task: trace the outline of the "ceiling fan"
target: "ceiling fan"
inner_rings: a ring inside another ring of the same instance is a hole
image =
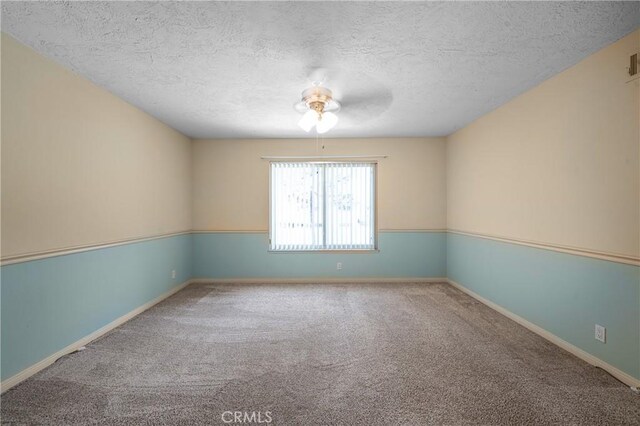
[[[360,70],[343,71],[332,69],[331,85],[335,88],[335,93],[325,85],[330,70],[323,68],[317,68],[311,72],[309,79],[311,83],[309,87],[302,92],[300,101],[294,104],[294,109],[303,115],[297,124],[306,132],[310,132],[314,127],[318,134],[323,134],[335,127],[338,122],[338,113],[344,108],[340,115],[347,126],[361,125],[380,116],[388,109],[394,99],[390,90],[368,75]],[[344,94],[345,87],[349,87],[348,93]]]
[[[304,131],[309,132],[314,126],[318,134],[322,134],[327,132],[333,128],[338,122],[338,117],[336,114],[340,109],[340,103],[333,98],[333,93],[329,88],[322,86],[321,82],[315,81],[313,85],[302,92],[302,99],[294,105],[295,109],[303,114],[298,124]]]

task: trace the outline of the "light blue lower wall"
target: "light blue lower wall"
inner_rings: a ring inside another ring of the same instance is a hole
[[[448,278],[520,316],[640,380],[640,267],[481,238],[449,233],[447,240],[447,269]],[[594,339],[594,327],[596,323],[607,327],[607,341],[604,345]]]
[[[386,232],[379,235],[379,252],[361,254],[289,253],[268,253],[266,234],[218,233],[183,235],[10,265],[1,268],[1,359],[2,381],[8,378],[193,277],[199,278],[412,277],[447,277],[635,377],[640,379],[640,271],[638,267],[463,235],[439,232]],[[600,344],[593,337],[595,323],[607,326],[607,344]],[[341,271],[336,270],[336,262],[344,263]],[[172,269],[177,270],[177,278],[171,279]]]
[[[1,375],[3,380],[38,362],[189,279],[191,270],[191,234],[169,237],[4,266],[1,269]],[[171,279],[171,272],[176,269],[176,279]]]
[[[446,272],[446,232],[381,232],[379,236],[379,252],[361,253],[268,253],[268,235],[264,233],[205,233],[193,235],[194,252],[193,275],[197,278],[255,278],[259,277],[274,278],[308,278],[323,277],[327,278],[382,277],[444,277]],[[343,263],[343,269],[339,271],[335,269],[338,262]]]

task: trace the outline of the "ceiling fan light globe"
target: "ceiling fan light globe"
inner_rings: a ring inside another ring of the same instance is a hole
[[[305,132],[309,132],[318,121],[318,116],[317,111],[309,110],[302,116],[298,123],[298,124]]]
[[[322,116],[321,120],[317,121],[316,129],[319,134],[323,134],[327,132],[332,129],[336,125],[338,121],[338,116],[335,114],[330,112],[326,112]]]

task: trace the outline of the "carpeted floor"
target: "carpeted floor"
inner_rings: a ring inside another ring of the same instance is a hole
[[[64,357],[45,370],[1,396],[2,422],[36,424],[234,424],[233,411],[248,412],[241,420],[275,424],[316,425],[523,424],[601,425],[640,424],[640,396],[605,373],[578,359],[448,285],[444,284],[296,284],[292,285],[192,285],[89,345],[86,350]]]

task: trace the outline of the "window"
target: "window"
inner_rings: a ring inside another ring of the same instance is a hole
[[[376,249],[375,228],[375,163],[350,162],[330,163],[295,162],[275,162],[271,164],[270,183],[270,250],[279,251],[348,250],[372,250]]]

